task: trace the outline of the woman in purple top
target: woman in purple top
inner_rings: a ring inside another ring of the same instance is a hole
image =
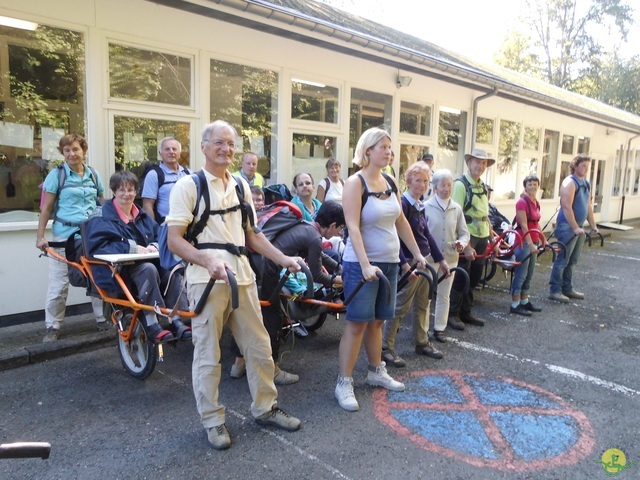
[[[444,355],[430,344],[428,335],[429,325],[429,284],[425,278],[412,273],[409,278],[409,282],[397,295],[394,318],[386,321],[383,328],[382,353],[382,359],[389,365],[396,367],[404,367],[407,363],[395,353],[395,337],[405,315],[411,311],[413,318],[413,329],[416,342],[415,353],[424,355],[440,360]],[[425,162],[415,162],[406,172],[405,177],[408,191],[404,193],[401,200],[403,213],[410,225],[416,242],[422,254],[426,259],[430,254],[446,276],[450,276],[450,269],[429,229],[424,211],[424,205],[421,201],[430,184],[430,170]],[[413,257],[405,244],[401,242],[400,255],[400,266],[404,274],[408,271],[413,263]]]

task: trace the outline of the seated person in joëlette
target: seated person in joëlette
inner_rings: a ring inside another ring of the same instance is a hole
[[[95,211],[85,226],[86,254],[90,259],[99,254],[136,254],[157,252],[158,224],[143,210],[136,207],[134,201],[138,187],[138,179],[131,171],[120,171],[111,176],[109,186],[115,196]],[[133,287],[132,292],[140,303],[173,309],[176,304],[179,310],[188,310],[188,303],[183,288],[182,275],[178,272],[172,273],[161,268],[158,260],[149,260],[123,266],[121,272],[123,278],[128,285]],[[144,311],[144,316],[150,340],[157,344],[177,339],[191,339],[191,329],[183,324],[177,315],[171,319],[169,330],[163,328],[159,323],[157,314],[153,311]],[[109,292],[119,292],[120,288],[107,266],[95,265],[93,271],[96,284]],[[166,290],[166,304],[162,294]]]
[[[283,231],[272,240],[272,244],[286,255],[292,255],[304,258],[313,277],[314,282],[327,286],[342,284],[342,278],[338,274],[340,267],[337,262],[323,254],[322,245],[322,237],[331,237],[339,234],[345,225],[343,209],[341,205],[333,201],[329,201],[322,204],[318,211],[314,222],[302,222]],[[274,379],[275,385],[283,385],[295,383],[299,380],[299,376],[282,370],[278,364],[280,338],[279,333],[283,325],[283,316],[278,304],[267,307],[262,307],[263,321],[271,341],[272,354],[276,365]],[[269,260],[265,260],[263,269],[260,296],[261,300],[268,300],[272,295],[280,279],[281,267]],[[231,370],[231,378],[239,378],[245,375],[244,361],[236,345],[232,342],[231,349],[236,355],[236,361]]]

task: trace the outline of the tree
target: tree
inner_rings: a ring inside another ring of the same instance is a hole
[[[607,36],[595,34],[609,32],[610,36],[619,34],[622,40],[626,40],[628,28],[633,22],[631,7],[622,0],[527,0],[528,12],[521,21],[532,33],[531,43],[526,42],[526,37],[517,35],[507,42],[497,60],[499,64],[526,73],[536,72],[549,83],[568,90],[591,63],[606,51],[602,38]],[[524,53],[529,54],[528,61],[518,66],[518,56]]]

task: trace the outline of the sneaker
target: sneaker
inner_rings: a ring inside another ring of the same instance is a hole
[[[443,353],[435,348],[429,343],[422,345],[416,345],[415,352],[420,355],[425,355],[431,358],[438,359],[443,359]]]
[[[456,330],[463,331],[465,330],[465,326],[463,322],[456,317],[450,317],[448,320],[448,326],[453,329]]]
[[[567,292],[563,292],[563,295],[569,298],[570,299],[577,299],[581,300],[585,299],[585,297],[584,293],[572,290]]]
[[[58,340],[59,332],[59,330],[52,327],[48,327],[45,335],[43,339],[43,343],[53,342]]]
[[[525,304],[521,304],[521,306],[525,309],[530,312],[541,312],[542,310],[541,308],[533,306],[533,305],[530,301]]]
[[[531,312],[527,310],[525,306],[521,304],[519,304],[515,307],[511,306],[510,309],[510,313],[513,314],[521,315],[527,317],[531,317],[532,313]]]
[[[561,293],[550,293],[548,298],[551,300],[556,301],[562,303],[570,303],[570,298],[566,296]]]
[[[300,429],[301,425],[301,420],[291,416],[282,410],[275,406],[274,406],[271,411],[259,417],[255,418],[256,423],[262,426],[273,426],[288,431],[296,431]]]
[[[109,331],[112,327],[113,324],[111,322],[104,320],[106,321],[97,322],[97,330],[101,332],[105,331]]]
[[[386,349],[388,350],[382,350],[381,360],[385,362],[388,365],[392,366],[396,368],[401,368],[406,366],[406,361],[394,353],[396,352]]]
[[[405,390],[405,385],[402,383],[395,380],[388,374],[386,369],[385,362],[382,362],[379,366],[375,367],[375,371],[369,370],[367,376],[367,381],[369,385],[374,386],[380,386],[387,389],[392,391],[396,391],[400,392]]]
[[[354,394],[353,385],[353,377],[340,377],[339,375],[334,394],[339,403],[342,408],[348,411],[355,411],[359,410],[359,406]]]
[[[230,375],[231,378],[238,379],[243,377],[246,373],[246,364],[244,363],[240,364],[236,364],[234,363],[231,368]]]
[[[231,446],[231,439],[228,431],[224,423],[218,426],[212,427],[207,430],[208,441],[212,447],[218,450],[222,450],[227,449]]]
[[[277,385],[288,385],[296,383],[299,381],[299,376],[295,374],[290,373],[278,368],[274,375],[274,383]]]

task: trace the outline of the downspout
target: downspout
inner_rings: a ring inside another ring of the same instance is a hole
[[[624,211],[626,196],[626,189],[625,187],[627,178],[630,153],[630,149],[631,143],[636,138],[640,137],[640,132],[632,137],[628,141],[626,155],[625,166],[622,184],[623,194],[622,196],[621,207],[619,222],[617,223],[622,224],[623,220]]]
[[[477,113],[478,103],[481,101],[496,95],[499,92],[498,87],[494,87],[492,91],[478,97],[473,100],[472,109],[472,120],[471,143],[471,147],[470,152],[475,147],[475,143],[477,127]]]

